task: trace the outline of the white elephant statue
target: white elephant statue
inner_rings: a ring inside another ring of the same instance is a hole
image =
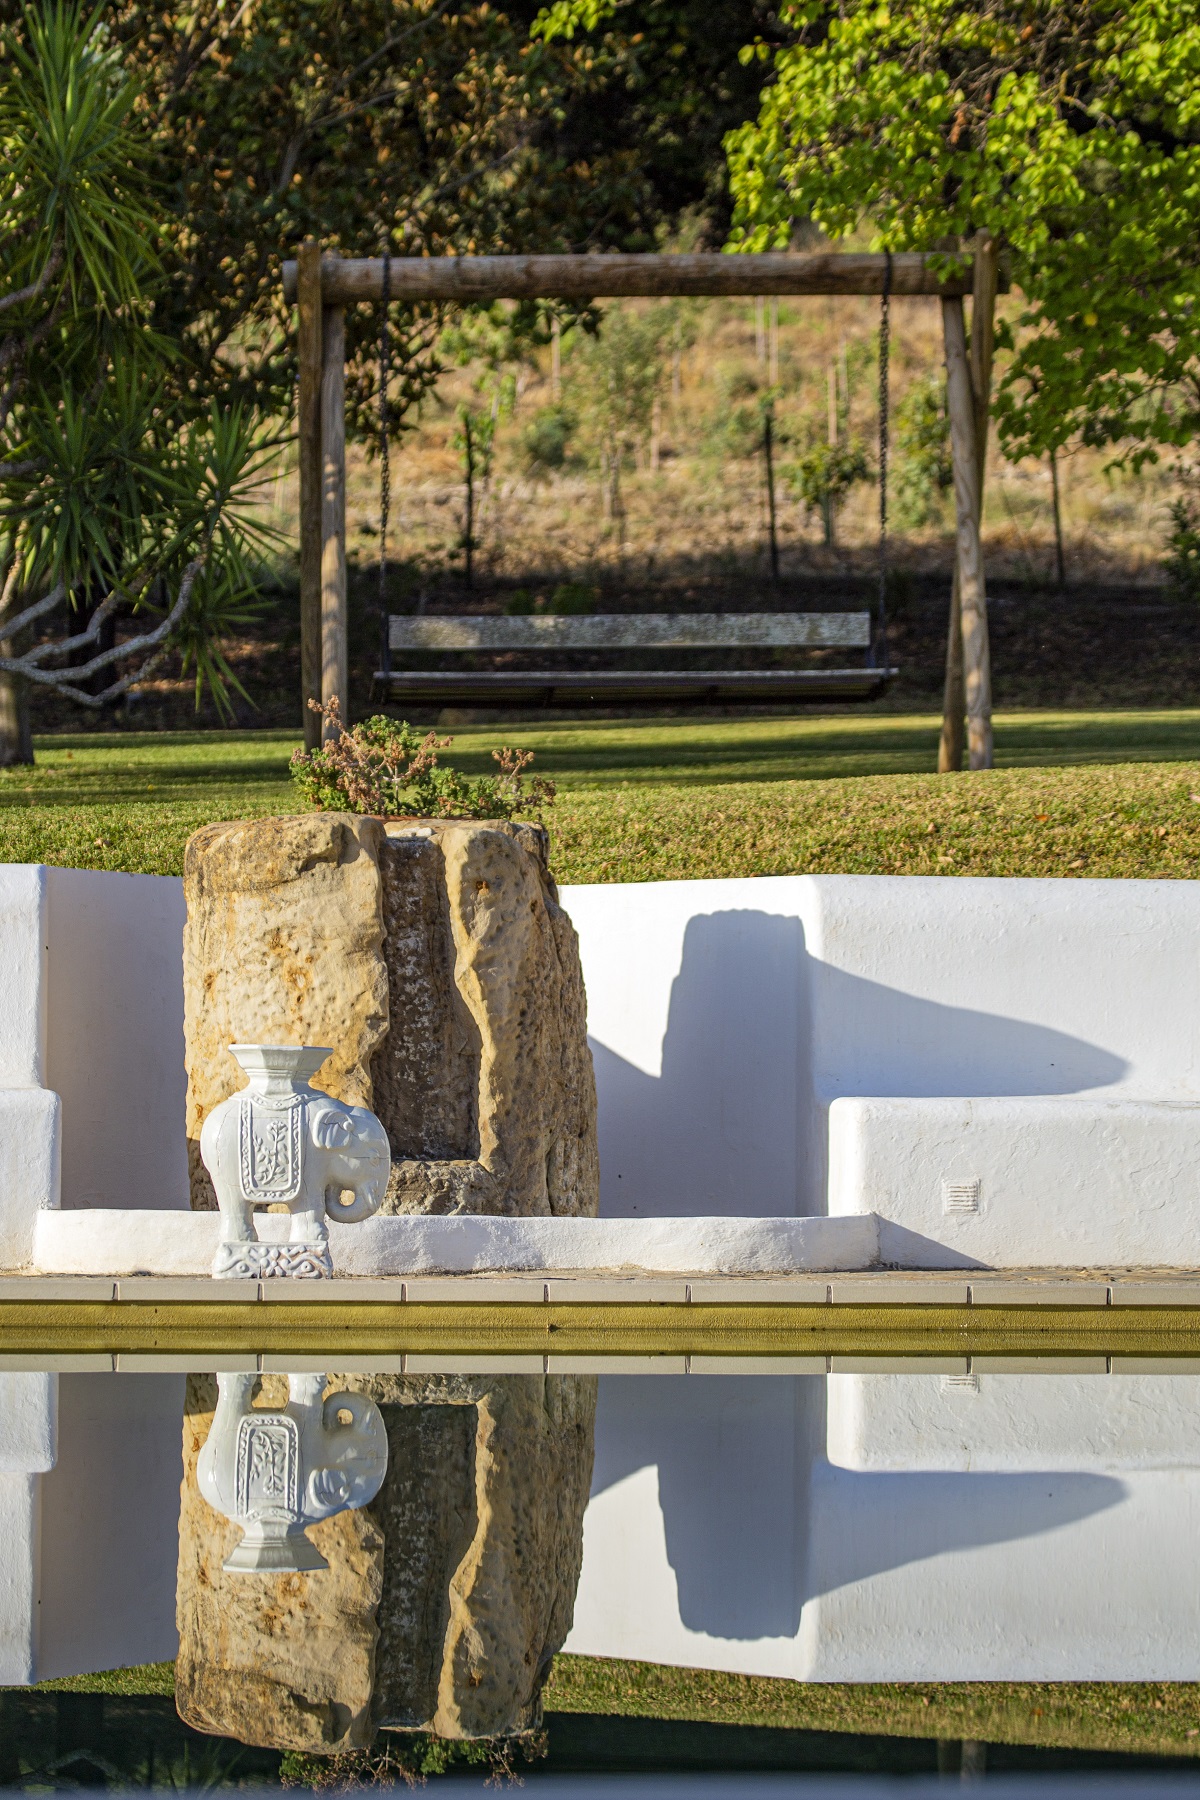
[[[288,1374],[289,1401],[280,1411],[251,1407],[257,1375],[249,1372],[218,1374],[218,1404],[211,1429],[197,1461],[197,1482],[202,1496],[217,1511],[243,1527],[243,1537],[224,1562],[224,1569],[237,1572],[307,1572],[329,1567],[307,1535],[305,1527],[327,1517],[366,1505],[377,1494],[386,1473],[388,1454],[386,1430],[379,1409],[367,1395],[338,1391],[322,1399],[327,1377],[323,1374]]]
[[[328,1241],[327,1218],[351,1224],[373,1215],[385,1195],[390,1171],[390,1148],[384,1127],[368,1109],[343,1103],[310,1087],[309,1081],[331,1052],[324,1047],[234,1044],[229,1049],[249,1078],[250,1085],[215,1107],[202,1125],[200,1154],[214,1184],[221,1215],[220,1240],[212,1268],[214,1277],[330,1276],[333,1272]],[[254,1208],[285,1204],[291,1213],[288,1243],[266,1243],[259,1240],[254,1220]]]

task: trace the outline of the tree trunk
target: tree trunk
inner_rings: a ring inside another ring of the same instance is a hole
[[[34,761],[31,730],[28,684],[21,676],[11,673],[0,673],[0,767],[32,765]],[[0,642],[0,654],[7,656],[14,654],[10,642]]]
[[[321,618],[322,546],[321,391],[322,361],[322,300],[319,244],[307,238],[299,253],[298,344],[299,381],[298,400],[300,539],[301,691],[302,719],[306,750],[314,749],[321,743],[321,720],[308,703],[322,700]]]
[[[976,418],[961,299],[951,298],[942,301],[957,530],[957,564],[962,634],[962,653],[966,705],[968,758],[971,770],[989,769],[993,763],[990,666],[985,584],[979,523],[979,474]]]
[[[994,339],[994,316],[998,271],[994,240],[982,237],[975,246],[970,354],[971,387],[975,413],[978,498],[976,517],[981,526],[983,485],[986,456]],[[961,603],[958,563],[956,558],[951,593],[945,669],[943,719],[938,758],[938,773],[961,771],[966,744],[965,721],[966,704],[963,668]]]
[[[768,511],[769,556],[772,581],[778,581],[779,575],[773,447],[773,407],[768,407],[764,415],[764,428],[763,443]]]
[[[1056,583],[1059,589],[1064,589],[1066,582],[1065,559],[1062,528],[1059,479],[1056,453],[1053,449],[1050,453],[1050,463],[1052,490],[1053,523],[1055,544]]]

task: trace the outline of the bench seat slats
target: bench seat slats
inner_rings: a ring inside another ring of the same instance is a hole
[[[614,652],[647,649],[868,648],[871,641],[870,614],[865,612],[774,613],[622,614],[422,617],[391,616],[389,638],[392,651],[490,651],[601,650]]]
[[[687,700],[740,703],[873,698],[884,690],[898,670],[868,667],[797,670],[532,671],[528,670],[448,671],[404,670],[378,674],[377,680],[390,686],[394,697],[434,701],[441,705],[505,702],[509,704],[612,704]]]

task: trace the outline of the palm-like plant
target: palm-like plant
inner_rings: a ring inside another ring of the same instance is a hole
[[[107,41],[102,9],[86,17],[67,0],[49,0],[0,36],[0,559],[0,761],[29,760],[28,735],[17,704],[30,685],[44,687],[91,707],[102,706],[149,677],[173,648],[223,708],[236,681],[220,649],[221,635],[247,619],[268,534],[245,504],[275,446],[244,406],[224,409],[179,378],[177,355],[147,324],[159,269],[153,183],[137,110],[139,96]],[[128,628],[118,642],[118,617]]]

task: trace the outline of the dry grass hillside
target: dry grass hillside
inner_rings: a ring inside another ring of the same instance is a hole
[[[499,410],[491,468],[477,484],[473,585],[465,581],[463,456],[455,442],[460,404],[487,414],[497,375],[480,362],[450,370],[393,446],[387,590],[391,610],[486,611],[550,605],[565,585],[582,604],[609,610],[809,608],[870,605],[876,588],[877,492],[872,478],[855,484],[837,513],[834,545],[798,494],[796,470],[807,445],[828,439],[831,381],[841,442],[861,447],[873,478],[877,446],[876,301],[806,298],[763,305],[747,301],[629,303],[628,312],[645,321],[662,308],[659,406],[621,469],[621,521],[607,517],[600,450],[579,376],[587,345],[579,334],[564,337],[557,385],[550,347],[499,372],[513,404]],[[1005,461],[992,433],[984,514],[997,706],[1164,706],[1193,704],[1200,689],[1200,610],[1169,597],[1161,568],[1173,479],[1166,464],[1136,477],[1107,469],[1104,454],[1084,451],[1062,459],[1059,478],[1066,583],[1057,584],[1051,474],[1048,463]],[[903,674],[884,706],[900,711],[937,704],[952,547],[952,504],[925,485],[904,446],[905,405],[941,368],[940,312],[935,300],[902,299],[892,307],[892,640]],[[286,554],[260,620],[229,648],[253,704],[238,701],[236,719],[243,726],[297,723],[298,633],[294,558]],[[358,445],[351,450],[348,511],[353,705],[369,705],[378,641],[378,461]],[[105,724],[186,727],[196,722],[188,684],[169,676]],[[263,502],[289,546],[298,540],[295,449],[283,453]],[[770,574],[761,407],[774,394],[778,579]],[[557,405],[576,420],[558,467],[531,461],[530,448]],[[79,716],[61,703],[39,701],[38,729],[69,729]]]

